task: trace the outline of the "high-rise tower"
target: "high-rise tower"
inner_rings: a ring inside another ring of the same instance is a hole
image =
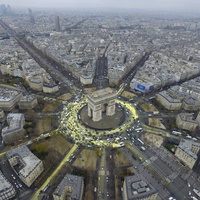
[[[30,19],[31,24],[32,23],[35,23],[35,18],[34,18],[32,10],[31,10],[29,7],[28,12]]]
[[[60,32],[61,31],[60,27],[60,23],[59,16],[56,16],[55,19],[55,27],[57,32]]]

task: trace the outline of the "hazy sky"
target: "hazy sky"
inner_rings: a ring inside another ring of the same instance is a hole
[[[86,8],[102,7],[125,8],[132,8],[147,9],[151,9],[159,10],[157,9],[168,10],[190,10],[199,11],[200,13],[200,0],[0,0],[0,4],[2,3],[6,4],[10,4],[11,7],[40,7],[65,8],[74,7],[79,8],[77,7]]]

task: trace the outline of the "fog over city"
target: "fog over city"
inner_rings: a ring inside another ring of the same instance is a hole
[[[200,1],[198,0],[122,0],[124,1],[118,0],[65,0],[22,0],[18,1],[8,0],[3,0],[5,1],[1,1],[1,3],[8,4],[10,4],[10,6],[17,7],[38,7],[59,8],[97,8],[95,7],[102,8],[106,8],[104,7],[113,8],[124,8],[135,9],[156,10],[161,10],[182,11],[200,11]]]

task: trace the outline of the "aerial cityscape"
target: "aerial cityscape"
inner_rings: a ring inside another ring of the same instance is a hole
[[[114,1],[86,0],[18,1],[6,0],[0,4],[0,200],[191,200],[200,200],[200,3],[196,0],[173,0],[149,0],[152,4],[145,4],[146,0],[125,0],[124,4],[118,0]]]

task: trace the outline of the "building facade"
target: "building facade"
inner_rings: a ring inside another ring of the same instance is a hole
[[[198,126],[198,122],[195,122],[197,121],[193,119],[193,114],[189,113],[179,113],[176,118],[176,123],[178,127],[178,128],[190,131],[196,131],[196,130]]]
[[[154,89],[154,87],[153,83],[152,83],[148,81],[143,79],[133,78],[130,83],[130,88],[133,89],[134,89],[143,93],[150,91]]]
[[[37,98],[35,96],[31,95],[26,95],[28,96],[25,96],[20,100],[18,104],[20,109],[33,109],[38,103]]]
[[[181,100],[174,98],[166,91],[163,91],[158,94],[156,94],[156,100],[166,108],[166,109],[171,110],[180,110],[182,105],[182,104]]]
[[[1,108],[0,111],[0,122],[6,121],[5,120],[5,114],[3,110]]]
[[[179,144],[176,150],[175,155],[177,157],[183,162],[191,169],[192,169],[197,160],[197,155],[200,149],[200,143],[195,142],[192,140],[190,140],[182,139]]]
[[[8,126],[2,129],[2,140],[3,140],[5,144],[11,144],[23,138],[24,138],[26,132],[24,128],[23,127],[25,124],[25,119],[23,114],[19,113],[10,113],[9,115],[8,113],[7,120]]]
[[[58,85],[54,82],[53,81],[50,83],[44,82],[43,85],[43,92],[48,93],[54,93],[58,91],[59,90]]]
[[[4,87],[0,87],[0,109],[7,111],[9,111],[13,109],[14,107],[23,96],[21,91],[14,90],[10,88]]]
[[[90,75],[81,75],[80,78],[80,82],[84,85],[89,85],[93,83],[93,77]]]

